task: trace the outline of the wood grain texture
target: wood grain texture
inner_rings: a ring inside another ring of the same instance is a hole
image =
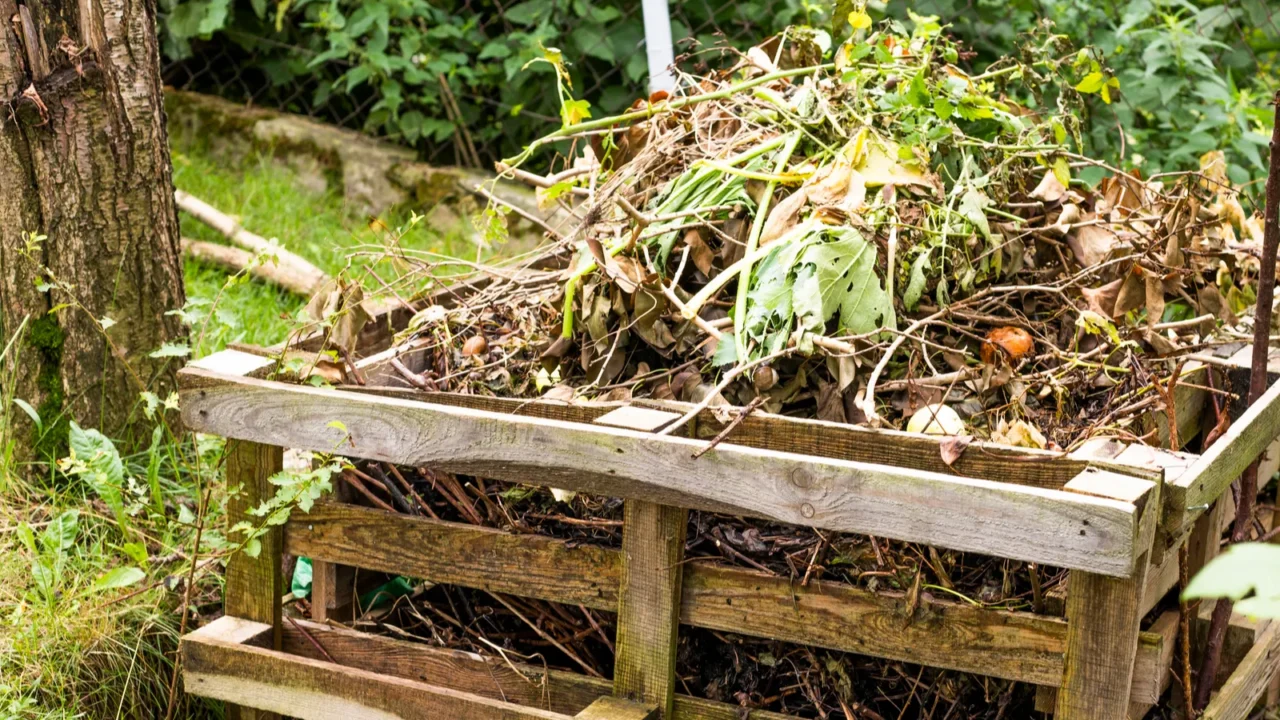
[[[459,691],[247,645],[233,637],[221,637],[216,632],[190,633],[181,643],[185,690],[191,694],[226,701],[306,720],[390,720],[396,718],[449,718],[453,720],[569,720],[571,716],[525,707]],[[220,621],[216,621],[204,630],[216,630]]]
[[[496,657],[484,657],[474,653],[433,647],[424,644],[299,621],[299,625],[341,665],[362,668],[375,672],[570,715],[574,715],[611,690],[609,681],[570,672],[508,662]],[[676,695],[674,720],[743,720],[742,707]],[[299,630],[287,625],[284,630],[284,648],[286,652],[318,660],[324,657]],[[784,720],[785,715],[755,710],[748,711],[745,720]]]
[[[1253,461],[1260,456],[1280,433],[1280,381],[1273,385],[1231,425],[1225,434],[1221,437],[1186,470],[1173,480],[1172,485],[1184,493],[1179,507],[1171,508],[1174,513],[1201,514],[1206,506],[1216,501]],[[1184,523],[1194,518],[1180,518]]]
[[[874,430],[853,425],[755,412],[740,423],[731,435],[733,444],[762,449],[801,453],[821,457],[875,462],[951,475],[984,478],[999,478],[1002,482],[1057,490],[1091,464],[1153,480],[1161,478],[1160,469],[1144,461],[1086,459],[1045,451],[975,441],[951,467],[941,459],[941,438],[889,430]],[[554,401],[534,401],[384,387],[347,387],[344,392],[370,394],[506,414],[586,423],[626,405],[619,403],[565,403]],[[709,409],[697,415],[697,437],[706,440],[716,436],[726,425]],[[634,404],[680,415],[693,408],[692,404],[668,401],[636,400]]]
[[[311,450],[338,451],[365,458],[416,465],[433,465],[449,471],[596,493],[928,544],[1111,575],[1130,575],[1137,553],[1135,534],[1139,518],[1132,504],[1116,500],[857,462],[764,450],[724,443],[695,459],[692,454],[706,444],[692,439],[656,436],[631,430],[507,415],[243,378],[227,378],[200,369],[183,371],[183,420],[199,431]],[[341,420],[349,436],[331,425]]]
[[[1168,689],[1172,678],[1171,666],[1177,646],[1178,611],[1167,611],[1156,620],[1148,631],[1139,635],[1139,647],[1134,669],[1134,684],[1131,690],[1128,720],[1143,720]],[[1040,712],[1054,713],[1058,692],[1057,688],[1038,685],[1035,700],[1035,709]]]
[[[1142,615],[1140,611],[1148,567],[1148,558],[1159,510],[1158,495],[1147,495],[1153,500],[1140,510],[1145,519],[1141,524],[1139,545],[1144,551],[1133,566],[1131,575],[1126,578],[1109,577],[1077,570],[1070,573],[1066,607],[1068,630],[1064,673],[1056,704],[1055,720],[1125,720],[1130,704]],[[1131,499],[1140,491],[1129,483],[1116,483],[1112,492],[1118,497]],[[1108,492],[1106,485],[1089,481],[1082,489],[1095,495]],[[1095,479],[1103,473],[1086,471],[1082,480]]]
[[[1262,698],[1272,680],[1280,670],[1280,622],[1273,621],[1241,662],[1216,696],[1205,709],[1202,720],[1243,720],[1249,716],[1258,700]]]
[[[1108,577],[1072,570],[1066,606],[1068,629],[1064,674],[1055,709],[1055,720],[1125,720],[1130,702],[1132,681],[1137,652],[1140,617],[1138,610],[1142,594],[1142,580]]]
[[[674,699],[676,658],[682,585],[683,560],[688,519],[688,510],[637,500],[627,500],[624,507],[622,563],[619,597],[613,691],[615,696],[654,705],[661,711],[661,717],[670,718]]]
[[[256,559],[242,552],[236,553],[228,559],[224,592],[224,612],[230,616],[267,624],[273,628],[272,647],[278,648],[280,643],[281,611],[280,597],[283,593],[282,561],[283,528],[273,526],[260,537],[261,549]],[[229,494],[227,502],[227,522],[230,527],[241,521],[247,521],[257,526],[262,520],[251,515],[249,511],[274,496],[275,488],[269,481],[270,477],[281,470],[283,460],[281,447],[228,439],[225,460],[225,477]],[[276,720],[278,716],[250,708],[227,706],[228,720]]]
[[[610,696],[603,696],[575,716],[575,720],[657,720],[661,716],[659,710],[655,705],[640,703]]]
[[[1061,684],[1067,627],[1063,620],[1030,614],[990,610],[922,597],[914,608],[902,594],[869,592],[842,583],[816,582],[804,587],[763,573],[688,561],[684,566],[680,621],[689,625],[1051,686]],[[400,515],[380,510],[322,501],[308,515],[296,514],[286,527],[285,545],[288,552],[379,571],[608,610],[616,609],[621,578],[621,552],[533,535],[512,535],[499,530]],[[1134,693],[1157,682],[1157,678],[1134,675]],[[1144,643],[1143,654],[1154,653],[1154,645]]]
[[[450,584],[613,611],[617,609],[621,561],[620,553],[591,545],[575,545],[538,535],[517,535],[490,528],[411,517],[358,506],[323,501],[316,503],[309,514],[296,513],[286,527],[285,544],[288,553],[329,562]]]

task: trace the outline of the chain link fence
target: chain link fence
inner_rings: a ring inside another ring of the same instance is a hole
[[[266,0],[161,0],[160,26],[168,58],[163,79],[175,88],[213,94],[242,103],[288,111],[410,145],[429,163],[485,167],[559,126],[564,97],[587,100],[594,118],[616,113],[647,94],[648,67],[643,12],[639,0],[294,0],[271,7]],[[1225,148],[1241,182],[1261,169],[1270,122],[1268,102],[1279,81],[1280,24],[1274,0],[1208,0],[1196,5],[1123,0],[1100,7],[1086,0],[923,0],[917,3],[870,2],[879,17],[886,13],[910,26],[912,13],[938,15],[973,52],[975,67],[1018,52],[1020,33],[1051,27],[1080,46],[1095,46],[1121,84],[1118,101],[1090,109],[1088,152],[1131,166],[1164,169],[1194,167],[1201,153]],[[828,27],[836,0],[692,0],[669,3],[675,55],[681,67],[698,73],[733,61],[725,53],[754,45],[793,23]],[[192,7],[220,3],[232,9],[214,33],[196,33],[203,24],[182,13]],[[572,84],[560,95],[551,65],[538,62],[550,48],[559,48]]]
[[[516,4],[491,0],[461,0],[434,17],[399,19],[378,14],[370,24],[360,6],[379,7],[382,0],[344,0],[329,6],[347,12],[339,19],[330,14],[313,12],[286,16],[277,24],[240,13],[228,27],[208,38],[167,45],[171,58],[162,69],[165,83],[175,88],[211,94],[250,105],[283,110],[415,146],[428,162],[486,166],[560,124],[556,84],[549,65],[533,62],[548,48],[560,49],[572,80],[571,96],[589,100],[595,117],[619,111],[646,94],[648,72],[642,9],[635,0],[528,0]],[[670,5],[675,54],[687,66],[709,68],[720,63],[727,48],[746,48],[789,24],[818,18],[799,0],[694,0]],[[351,43],[348,52],[333,52],[344,43]]]

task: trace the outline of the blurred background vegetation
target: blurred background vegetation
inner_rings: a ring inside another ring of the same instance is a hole
[[[617,112],[644,94],[646,71],[640,3],[627,0],[527,0],[512,4],[487,0],[231,0],[160,0],[167,81],[173,85],[309,115],[412,145],[432,162],[464,164],[454,142],[468,133],[485,163],[513,152],[559,123],[557,97],[545,91],[549,65],[524,66],[546,47],[559,47],[571,63],[575,94],[590,101],[597,115]],[[908,11],[939,16],[975,54],[964,61],[974,70],[1022,51],[1027,33],[1064,35],[1077,47],[1096,47],[1121,85],[1111,104],[1095,96],[1088,109],[1086,154],[1149,173],[1196,167],[1200,154],[1218,148],[1228,151],[1232,179],[1240,184],[1261,174],[1270,124],[1269,100],[1280,82],[1275,72],[1280,40],[1280,5],[1264,0],[1127,0],[1101,4],[1087,0],[926,0],[922,2],[872,2],[872,17],[905,17]],[[835,3],[812,0],[696,0],[671,3],[674,38],[687,68],[723,66],[724,47],[747,48],[794,22],[830,28]]]

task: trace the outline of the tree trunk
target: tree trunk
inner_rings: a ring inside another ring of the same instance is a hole
[[[43,459],[61,451],[70,419],[134,446],[131,424],[140,411],[139,393],[147,389],[163,397],[174,388],[174,374],[182,358],[148,356],[165,343],[179,340],[185,333],[178,317],[165,314],[184,305],[178,229],[162,100],[154,0],[0,0],[0,315],[5,343],[25,324],[25,329],[4,360],[4,389],[38,409],[45,432],[39,434],[13,406],[2,408],[18,455]]]

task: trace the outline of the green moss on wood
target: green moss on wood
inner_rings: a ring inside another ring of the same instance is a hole
[[[39,366],[36,383],[42,401],[36,408],[45,430],[35,441],[35,457],[41,459],[54,459],[66,453],[69,429],[69,419],[65,412],[65,392],[60,372],[65,333],[53,315],[45,315],[32,323],[26,340],[36,353]]]

